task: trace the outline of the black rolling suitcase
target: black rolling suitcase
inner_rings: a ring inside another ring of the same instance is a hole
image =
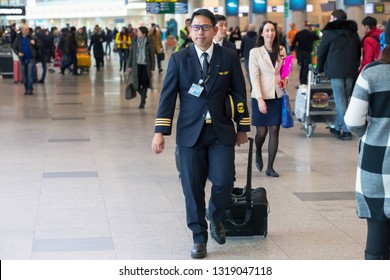
[[[268,218],[269,206],[266,194],[266,190],[262,187],[251,189],[252,171],[253,138],[249,138],[249,148],[247,174],[247,182],[245,188],[239,188],[235,187],[232,192],[231,200],[225,212],[225,227],[227,236],[245,236],[262,235],[266,238],[268,226]]]

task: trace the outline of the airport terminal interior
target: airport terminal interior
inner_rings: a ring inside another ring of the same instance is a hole
[[[192,234],[186,227],[184,201],[181,186],[175,163],[175,135],[166,138],[166,150],[160,155],[152,154],[151,147],[156,111],[169,55],[163,60],[163,73],[155,72],[153,78],[154,90],[149,90],[145,109],[138,109],[140,97],[130,100],[124,99],[125,81],[123,73],[119,72],[119,57],[113,53],[105,58],[105,67],[99,72],[92,66],[89,72],[76,77],[68,73],[63,77],[55,67],[55,73],[48,73],[45,84],[34,84],[34,95],[24,95],[23,85],[14,83],[13,79],[0,79],[0,259],[36,259],[47,260],[56,259],[91,260],[141,259],[188,260],[192,244]],[[340,141],[330,134],[326,123],[317,123],[312,137],[306,137],[301,123],[296,120],[293,128],[281,129],[280,144],[274,168],[281,174],[279,178],[269,177],[253,168],[252,187],[266,187],[270,207],[267,236],[239,237],[228,237],[224,246],[209,238],[207,259],[326,260],[343,260],[364,259],[366,224],[356,216],[354,190],[358,142],[356,137],[351,141]],[[248,144],[236,148],[236,187],[245,186],[248,155]],[[288,87],[293,108],[295,98],[299,69],[295,60]],[[249,136],[254,137],[255,131],[253,126]],[[205,193],[210,194],[210,182]],[[266,144],[263,155],[266,161]],[[248,101],[249,97],[249,84],[247,83]]]

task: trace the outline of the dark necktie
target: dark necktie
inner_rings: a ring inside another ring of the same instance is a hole
[[[202,54],[203,58],[203,79],[206,80],[208,75],[209,64],[207,59],[208,55],[209,54],[205,52]]]

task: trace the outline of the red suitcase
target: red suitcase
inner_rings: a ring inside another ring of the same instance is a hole
[[[13,72],[14,82],[17,83],[22,82],[23,80],[22,74],[21,72],[20,61],[18,60],[14,60],[13,63]]]

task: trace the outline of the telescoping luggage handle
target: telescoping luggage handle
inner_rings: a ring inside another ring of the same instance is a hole
[[[247,170],[247,180],[246,184],[244,188],[244,192],[246,199],[245,199],[247,206],[245,213],[245,218],[243,219],[245,220],[240,223],[236,222],[234,218],[230,209],[226,210],[227,219],[228,219],[230,223],[237,227],[243,227],[249,222],[252,215],[252,208],[250,207],[252,204],[251,184],[252,178],[252,167],[253,151],[253,147],[254,139],[250,137],[248,137],[249,143],[248,159]]]
[[[252,185],[251,187],[252,175],[252,169],[253,151],[253,147],[254,139],[250,137],[248,138],[249,142],[248,163],[247,166],[247,181],[245,187],[246,202],[251,203],[252,199],[251,195],[251,191]]]

